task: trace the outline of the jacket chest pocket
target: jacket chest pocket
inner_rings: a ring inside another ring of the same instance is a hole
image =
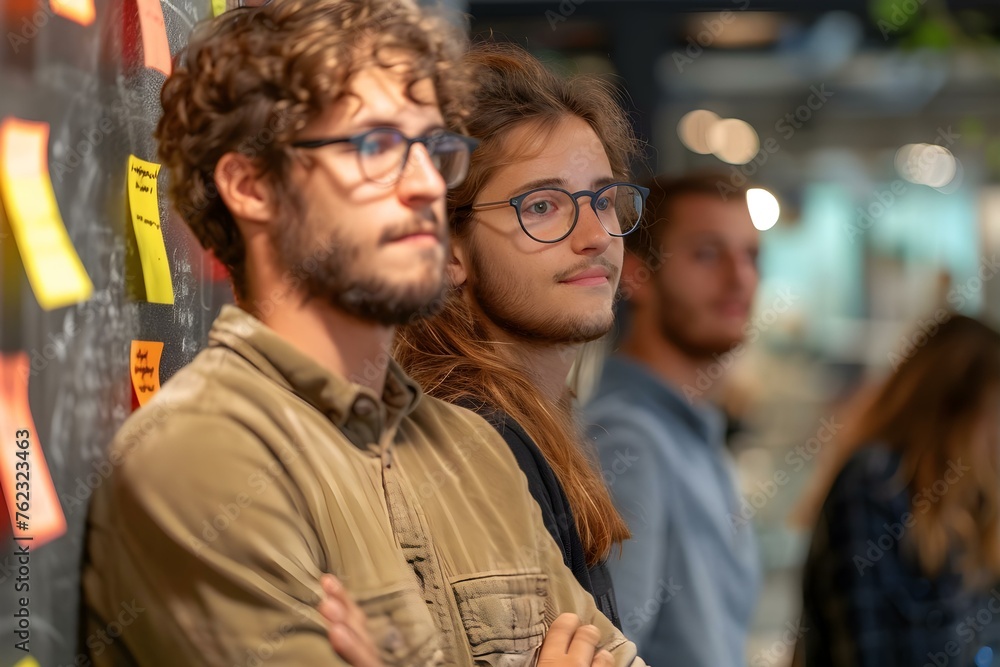
[[[444,664],[439,634],[423,599],[415,589],[396,589],[385,591],[376,591],[356,596],[357,602],[367,617],[367,628],[380,653],[383,664],[389,667],[437,667]]]
[[[453,582],[452,587],[476,666],[505,667],[525,667],[533,663],[545,633],[545,611],[548,598],[548,577],[540,573],[502,573],[467,578]]]

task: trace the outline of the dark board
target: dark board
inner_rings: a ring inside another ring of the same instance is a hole
[[[29,401],[37,431],[32,446],[42,445],[67,522],[67,533],[30,554],[30,652],[42,667],[89,664],[76,653],[80,566],[87,501],[95,485],[101,483],[105,447],[133,407],[128,354],[132,339],[164,341],[160,379],[166,380],[204,345],[207,330],[222,304],[232,299],[227,283],[209,280],[211,264],[179,219],[169,214],[166,204],[167,174],[161,171],[158,184],[162,225],[175,295],[174,305],[153,304],[136,297],[142,281],[126,198],[126,166],[129,154],[156,162],[156,146],[151,134],[160,114],[159,93],[165,75],[143,67],[136,0],[95,0],[96,20],[86,27],[52,14],[46,0],[0,0],[0,120],[9,116],[50,124],[48,159],[58,206],[73,244],[94,285],[93,297],[83,303],[50,311],[42,310],[29,284],[7,219],[0,220],[0,353],[26,352],[35,362],[29,385]],[[13,538],[6,519],[0,540],[0,667],[15,664],[26,655],[14,647],[17,603]],[[160,0],[172,53],[182,47],[194,23],[211,15],[210,0]]]

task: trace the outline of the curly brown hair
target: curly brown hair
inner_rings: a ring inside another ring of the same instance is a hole
[[[265,6],[233,10],[197,27],[161,93],[163,113],[156,130],[160,157],[170,174],[169,195],[176,210],[202,244],[214,254],[229,271],[237,298],[246,297],[245,246],[235,221],[216,190],[214,168],[225,153],[239,152],[250,157],[273,189],[279,203],[297,213],[302,206],[287,183],[293,157],[289,146],[300,130],[346,93],[348,78],[366,62],[384,63],[380,56],[387,49],[402,49],[410,56],[408,82],[411,99],[416,81],[431,79],[445,121],[452,129],[463,130],[472,82],[461,59],[467,44],[463,31],[443,17],[421,10],[410,0],[274,0]]]

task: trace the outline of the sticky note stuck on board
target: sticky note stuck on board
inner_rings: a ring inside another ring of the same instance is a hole
[[[143,48],[144,62],[145,66],[159,71],[168,77],[171,73],[172,67],[171,58],[162,8],[159,0],[136,0],[137,4]]]
[[[29,656],[22,659],[16,663],[14,667],[40,667],[39,664],[35,658],[29,655]]]
[[[93,0],[50,0],[50,5],[53,13],[76,22],[84,26],[88,26],[94,21],[96,13]]]
[[[130,371],[133,387],[140,406],[146,404],[156,393],[160,388],[160,364],[164,343],[156,341],[145,341],[133,340],[131,344],[130,359]]]
[[[28,355],[24,351],[11,354],[0,354],[0,433],[8,435],[0,440],[0,483],[12,525],[14,538],[31,539],[31,546],[37,547],[62,535],[66,530],[66,521],[41,446],[28,401],[28,382],[31,371]]]
[[[173,304],[174,296],[169,264],[162,232],[157,191],[157,177],[161,165],[145,161],[131,154],[128,165],[128,197],[130,213],[139,249],[147,300],[154,303]]]
[[[90,299],[93,285],[72,243],[60,214],[50,178],[47,159],[49,124],[9,118],[0,123],[0,193],[28,278],[39,304],[48,311]]]
[[[218,16],[226,11],[226,0],[212,0],[212,6],[213,16]]]

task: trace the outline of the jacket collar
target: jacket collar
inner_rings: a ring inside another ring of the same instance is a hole
[[[385,385],[381,398],[367,387],[353,382],[328,370],[250,314],[236,306],[226,304],[208,334],[209,347],[222,346],[231,349],[257,368],[267,377],[295,394],[325,415],[357,445],[363,447],[378,442],[386,431],[395,429],[399,422],[414,410],[423,395],[420,386],[408,376],[394,360],[389,360]]]

